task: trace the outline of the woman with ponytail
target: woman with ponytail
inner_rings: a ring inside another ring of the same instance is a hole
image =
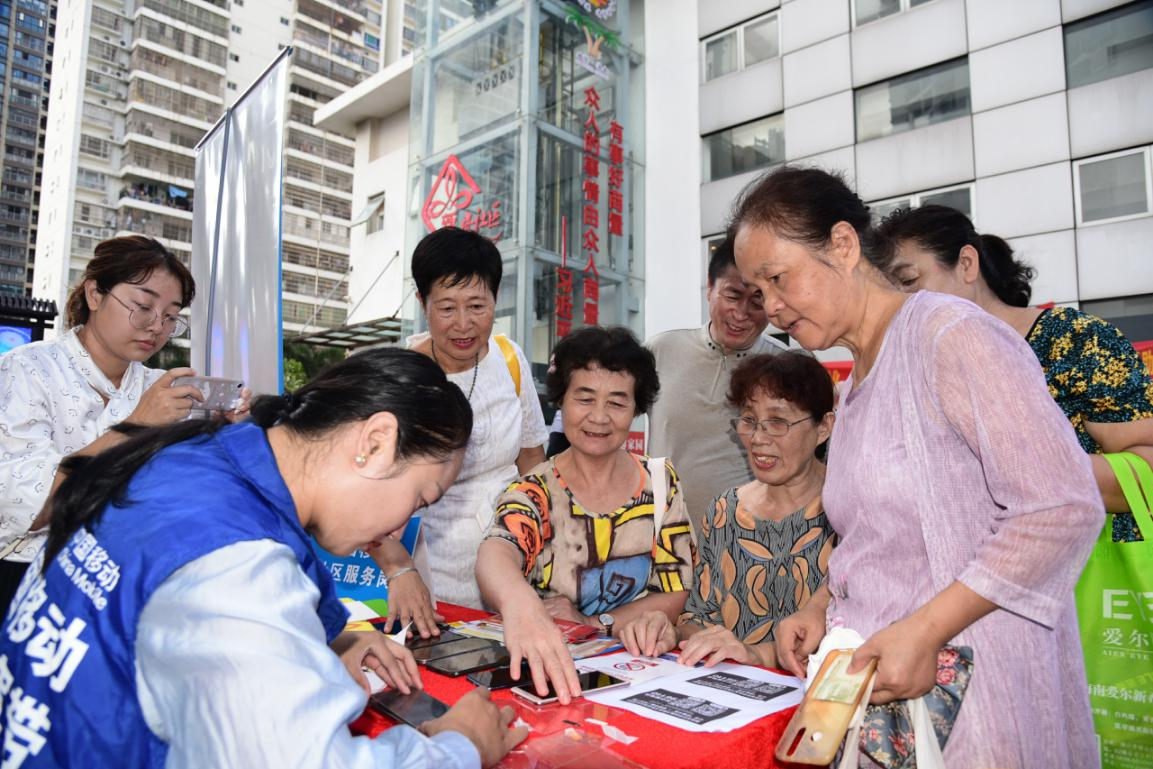
[[[43,542],[43,532],[33,532],[33,524],[56,482],[59,463],[67,455],[96,453],[121,438],[108,429],[124,420],[139,425],[162,425],[186,418],[195,401],[203,399],[196,387],[173,387],[175,378],[196,374],[186,367],[166,371],[144,367],[144,363],[188,327],[178,313],[192,302],[196,288],[189,270],[158,241],[142,236],[128,236],[102,241],[67,301],[67,331],[57,338],[20,347],[0,357],[0,613],[6,610],[29,563]]]
[[[1041,364],[1051,394],[1072,424],[1083,449],[1090,454],[1095,477],[1108,512],[1127,513],[1130,509],[1114,473],[1102,454],[1130,451],[1153,463],[1153,380],[1130,342],[1119,329],[1103,320],[1068,307],[1029,307],[1034,270],[1015,258],[1011,246],[998,236],[978,233],[966,215],[945,206],[928,205],[915,209],[898,209],[878,226],[876,248],[890,261],[889,276],[907,291],[928,290],[965,297],[1009,325],[1026,339]],[[1130,541],[1140,538],[1131,516],[1114,517],[1114,541]]]
[[[413,511],[440,498],[458,472],[473,420],[466,399],[433,362],[414,352],[383,348],[356,355],[327,369],[294,394],[256,399],[248,422],[186,421],[162,427],[117,426],[123,440],[99,454],[64,459],[67,476],[53,497],[49,540],[23,581],[0,636],[0,663],[7,678],[2,708],[37,714],[18,738],[27,744],[26,767],[473,767],[495,763],[524,733],[507,729],[512,713],[499,711],[478,691],[421,731],[399,726],[376,740],[352,737],[347,726],[365,707],[367,682],[360,668],[371,668],[402,693],[421,686],[411,653],[379,633],[343,633],[348,614],[336,596],[332,578],[311,550],[311,537],[332,553],[346,554],[400,534]]]

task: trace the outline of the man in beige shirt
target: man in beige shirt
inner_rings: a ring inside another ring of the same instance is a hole
[[[654,336],[645,343],[655,356],[661,385],[660,394],[649,415],[648,454],[668,457],[679,471],[695,539],[701,516],[716,497],[730,488],[748,482],[752,477],[744,452],[728,421],[738,415],[726,400],[732,369],[743,359],[754,354],[779,352],[788,346],[763,334],[768,324],[760,292],[742,281],[735,265],[731,240],[726,239],[713,254],[708,265],[708,322],[701,328],[672,330]]]

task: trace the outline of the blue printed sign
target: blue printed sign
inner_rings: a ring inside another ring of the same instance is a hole
[[[323,549],[313,540],[312,547],[332,575],[335,582],[337,595],[342,598],[349,598],[366,603],[383,616],[385,612],[382,606],[370,602],[387,602],[387,588],[385,584],[385,576],[366,551],[358,550],[348,556],[336,556]],[[409,553],[413,553],[421,524],[421,516],[414,516],[409,521],[402,535],[401,542]]]

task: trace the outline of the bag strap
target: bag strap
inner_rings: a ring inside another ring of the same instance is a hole
[[[1153,471],[1146,460],[1138,455],[1131,452],[1124,452],[1119,455],[1128,463],[1132,475],[1126,478],[1133,485],[1139,487],[1139,492],[1134,492],[1134,496],[1143,496],[1144,505],[1134,505],[1129,491],[1125,490],[1125,484],[1118,477],[1130,506],[1137,527],[1145,541],[1153,541],[1153,518],[1151,514],[1153,510]]]
[[[667,479],[665,465],[667,460],[663,457],[649,457],[648,462],[648,470],[651,478],[654,498],[654,538],[658,542],[667,506]]]
[[[518,399],[521,392],[521,373],[519,359],[513,344],[505,334],[496,334],[494,339],[500,348],[510,374],[513,380]]]

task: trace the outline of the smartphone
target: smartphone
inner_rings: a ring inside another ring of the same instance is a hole
[[[464,637],[459,639],[420,648],[413,650],[413,657],[418,663],[426,664],[433,660],[458,654],[489,648],[495,643],[491,640],[479,638]]]
[[[418,689],[406,695],[394,689],[390,689],[373,695],[369,701],[370,707],[398,722],[417,727],[426,722],[443,716],[449,709],[448,705]]]
[[[510,660],[509,652],[505,647],[494,643],[490,648],[457,654],[429,661],[427,665],[428,669],[453,677],[457,677],[469,673],[509,664]]]
[[[197,388],[205,400],[194,405],[196,409],[216,411],[232,411],[240,405],[240,393],[244,385],[242,381],[228,378],[191,376],[174,378],[172,386],[176,387],[190,385]]]
[[[584,672],[577,675],[583,696],[595,691],[600,691],[626,685],[629,682],[602,672]],[[546,695],[542,697],[536,693],[535,687],[530,680],[519,686],[512,687],[511,691],[514,695],[534,704],[541,705],[555,702],[558,698],[550,680]]]
[[[472,673],[467,677],[470,682],[479,687],[485,687],[491,690],[498,690],[527,685],[531,680],[531,670],[527,664],[522,664],[521,673],[519,680],[513,680],[510,667],[500,667],[495,669]]]
[[[465,636],[442,626],[440,635],[427,638],[421,638],[418,634],[407,641],[405,645],[412,651],[423,648],[466,638]]]

